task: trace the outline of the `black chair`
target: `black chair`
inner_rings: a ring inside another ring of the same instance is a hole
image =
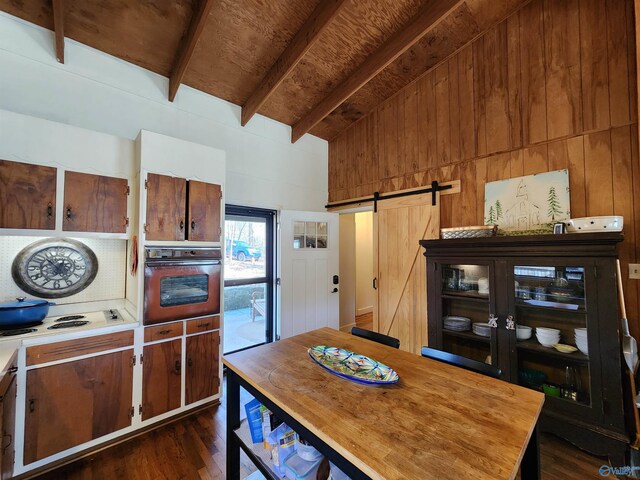
[[[422,356],[478,373],[499,379],[502,372],[500,369],[494,366],[458,355],[427,347],[422,347],[421,352]]]
[[[374,341],[394,348],[399,349],[400,345],[400,341],[393,337],[372,331],[356,327],[351,328],[351,334],[360,337]]]

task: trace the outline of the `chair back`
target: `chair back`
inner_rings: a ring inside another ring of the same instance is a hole
[[[422,356],[462,368],[471,371],[499,379],[502,372],[500,369],[494,366],[458,355],[428,347],[422,347],[421,352]]]
[[[400,341],[396,338],[386,335],[369,330],[364,329],[357,327],[353,327],[350,334],[371,340],[394,348],[399,349],[400,345]]]

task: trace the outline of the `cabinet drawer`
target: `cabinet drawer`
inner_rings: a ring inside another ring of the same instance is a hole
[[[30,366],[49,362],[64,359],[133,345],[134,334],[132,329],[128,331],[77,339],[49,344],[30,347],[26,349],[26,364]]]
[[[178,321],[180,322],[176,322],[149,327],[146,327],[144,331],[144,342],[150,342],[181,336],[183,332],[182,321]]]
[[[220,325],[220,316],[208,316],[210,317],[205,317],[191,320],[187,321],[187,327],[186,325],[187,334],[192,334],[211,330],[218,329]]]

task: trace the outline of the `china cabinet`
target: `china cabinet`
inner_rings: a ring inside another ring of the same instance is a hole
[[[499,237],[421,241],[427,261],[428,330],[429,346],[495,365],[502,370],[502,380],[545,392],[546,396],[541,423],[542,430],[554,433],[595,454],[623,455],[628,438],[623,401],[622,374],[615,272],[616,246],[623,238],[619,233]],[[555,344],[569,345],[564,352],[554,348]]]

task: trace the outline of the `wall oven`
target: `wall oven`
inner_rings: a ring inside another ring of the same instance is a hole
[[[187,318],[220,313],[221,249],[208,247],[183,248],[179,247],[146,247],[145,251],[144,308],[144,324],[149,325]]]

